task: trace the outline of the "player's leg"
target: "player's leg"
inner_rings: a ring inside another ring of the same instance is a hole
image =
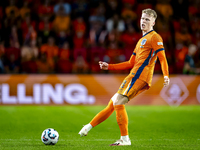
[[[111,144],[111,146],[116,145],[131,145],[131,142],[129,138],[128,131],[128,116],[126,111],[125,106],[124,104],[128,102],[128,97],[117,93],[116,99],[113,99],[114,107],[116,114],[116,119],[120,130],[121,136],[120,140],[118,140],[113,144]]]
[[[91,129],[107,119],[113,112],[114,110],[113,102],[114,101],[110,100],[106,108],[99,112],[91,121],[91,122],[86,125],[81,129],[79,133],[81,137],[82,136],[86,136]]]
[[[104,121],[114,112],[113,102],[114,101],[110,100],[106,108],[104,109],[95,116],[90,123],[93,127],[97,126],[99,124]]]
[[[130,81],[130,83],[125,82],[127,83],[117,92],[119,93],[113,101],[114,104],[114,108],[116,112],[116,116],[117,122],[119,126],[121,134],[121,137],[119,141],[118,139],[115,143],[111,144],[111,146],[116,145],[131,145],[131,142],[129,138],[128,131],[128,118],[127,113],[125,107],[125,105],[129,100],[130,99],[134,97],[138,94],[147,89],[147,83],[141,80],[137,80],[133,83],[135,84],[131,84],[132,81]],[[123,94],[125,95],[122,95]]]

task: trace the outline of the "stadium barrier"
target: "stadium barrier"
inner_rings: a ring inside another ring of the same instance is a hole
[[[106,105],[110,99],[117,91],[119,87],[126,75],[0,75],[0,105],[65,105]],[[167,87],[163,87],[163,75],[154,75],[151,88],[137,96],[128,103],[128,105],[173,105],[177,106],[182,105],[200,105],[200,76],[174,75],[170,76],[170,85]]]

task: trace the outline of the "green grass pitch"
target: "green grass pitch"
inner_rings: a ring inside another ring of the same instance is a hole
[[[119,139],[120,135],[119,129],[117,123],[116,124],[115,112],[104,122],[92,129],[86,137],[80,137],[78,133],[82,126],[87,123],[101,110],[106,106],[0,106],[0,150],[49,150],[53,149],[74,150],[109,150],[113,149],[142,150],[200,150],[200,106],[181,106],[177,107],[163,106],[130,106],[126,106],[129,119],[129,132],[132,143],[132,146],[119,146],[111,147],[108,145]],[[50,146],[44,145],[40,139],[42,131],[47,128],[55,128],[59,133],[60,137],[58,142],[56,145]]]

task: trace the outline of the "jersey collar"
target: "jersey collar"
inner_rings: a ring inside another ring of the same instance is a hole
[[[152,30],[148,32],[141,37],[143,37],[150,33],[151,32],[155,30]]]

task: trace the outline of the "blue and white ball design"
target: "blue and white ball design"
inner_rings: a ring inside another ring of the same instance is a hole
[[[41,138],[42,142],[46,145],[54,145],[58,142],[59,138],[59,134],[58,133],[55,129],[49,128],[47,129],[45,129],[42,133]]]

